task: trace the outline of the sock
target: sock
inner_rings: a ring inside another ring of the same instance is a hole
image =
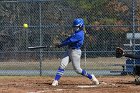
[[[60,79],[64,72],[64,69],[58,68],[55,78],[55,80],[59,81],[58,80]]]
[[[88,77],[89,79],[93,79],[92,78],[91,74],[88,73],[84,70],[82,70],[82,75]]]

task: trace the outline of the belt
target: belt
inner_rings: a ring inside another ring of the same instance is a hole
[[[75,49],[77,48],[68,47],[68,49]]]
[[[78,49],[76,48],[70,48],[73,49]]]
[[[68,47],[70,48],[68,49],[80,49],[78,48]]]

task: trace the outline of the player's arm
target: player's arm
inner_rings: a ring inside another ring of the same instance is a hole
[[[63,41],[60,45],[60,47],[69,45],[73,43],[78,42],[81,38],[81,36],[79,35],[72,35],[72,36]]]
[[[140,59],[140,55],[128,54],[123,54],[123,56],[128,57],[134,59]]]
[[[132,54],[124,53],[123,49],[119,47],[117,47],[116,50],[116,58],[119,58],[123,56],[135,59],[140,59],[140,55],[136,55]]]
[[[69,43],[70,45],[72,41],[71,40],[72,36],[70,37],[69,37],[60,43],[54,45],[59,48],[65,46],[69,45]]]

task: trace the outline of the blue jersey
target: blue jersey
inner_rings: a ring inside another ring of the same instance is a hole
[[[61,42],[63,43],[60,44],[61,48],[63,46],[67,46],[67,44],[69,48],[78,49],[80,49],[83,44],[84,40],[84,31],[82,30],[78,30],[80,31],[75,31],[74,34],[73,34],[65,40]]]

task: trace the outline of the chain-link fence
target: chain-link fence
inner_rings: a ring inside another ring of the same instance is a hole
[[[140,29],[139,21],[140,15],[140,4],[139,0],[13,0],[7,1],[7,0],[0,1],[0,74],[3,75],[54,75],[56,70],[58,67],[61,60],[61,57],[65,51],[66,47],[58,49],[59,48],[51,48],[32,50],[27,49],[28,46],[53,45],[54,43],[59,42],[63,40],[72,33],[72,20],[79,17],[84,19],[86,26],[85,25],[86,32],[84,46],[82,47],[82,51],[81,68],[91,71],[96,74],[102,74],[108,75],[110,70],[119,70],[123,68],[120,66],[116,67],[111,65],[118,63],[120,64],[124,64],[125,58],[116,59],[114,56],[115,52],[115,48],[119,46],[127,50],[135,50],[136,46],[135,45],[140,42],[140,40],[134,38],[134,33],[139,33]],[[71,63],[66,69],[66,75],[74,75]],[[132,33],[132,39],[127,39],[127,33]],[[28,29],[23,28],[24,23],[30,24]],[[132,42],[132,46],[124,46],[124,45]]]

